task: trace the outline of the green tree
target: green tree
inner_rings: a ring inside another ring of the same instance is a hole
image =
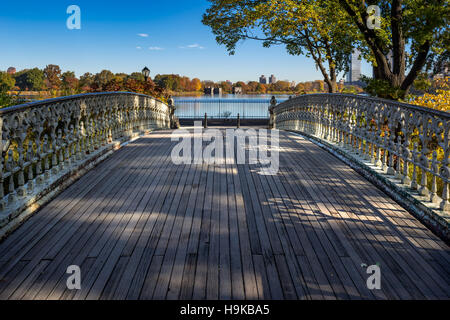
[[[0,92],[5,92],[13,88],[15,84],[15,79],[9,74],[5,72],[0,72]]]
[[[28,90],[39,91],[44,88],[44,72],[36,67],[32,69],[26,69],[16,73],[15,78],[17,86],[19,86],[21,90]]]
[[[375,77],[377,81],[374,87],[383,87],[382,82],[390,86],[388,98],[400,98],[404,97],[425,65],[430,54],[443,52],[450,42],[449,25],[450,10],[448,0],[380,0],[376,1],[356,0],[338,0],[342,8],[347,12],[347,16],[351,18],[352,25],[357,27],[360,47],[365,59],[373,63]],[[373,10],[369,10],[369,5],[377,5],[380,9],[380,28],[373,28]],[[380,96],[385,91],[379,91]],[[392,54],[392,60],[388,59]]]
[[[347,69],[348,56],[353,50],[354,35],[356,31],[351,30],[352,26],[346,13],[335,0],[256,0],[252,1],[244,0],[210,0],[211,6],[204,15],[202,22],[211,27],[218,43],[225,45],[230,54],[234,54],[238,42],[242,40],[251,39],[263,41],[263,46],[268,47],[279,44],[285,45],[289,54],[296,55],[305,55],[312,58],[322,74],[330,92],[337,92],[336,74]]]

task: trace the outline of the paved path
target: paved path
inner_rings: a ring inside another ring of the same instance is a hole
[[[174,143],[170,139],[170,131],[158,131],[138,140],[121,149],[69,187],[0,244],[0,299],[415,299],[450,299],[450,252],[448,247],[405,210],[342,162],[313,144],[291,133],[280,132],[280,169],[277,175],[261,175],[257,165],[195,165],[174,165],[170,156]],[[379,263],[381,274],[381,290],[368,290],[366,269],[360,264],[370,265]],[[67,290],[68,265],[79,265],[81,269],[82,290]]]

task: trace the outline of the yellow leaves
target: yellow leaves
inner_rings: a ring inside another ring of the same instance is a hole
[[[450,111],[450,91],[447,87],[443,89],[438,89],[435,94],[425,93],[423,96],[417,97],[411,102],[412,104],[430,108],[443,111]]]
[[[417,97],[409,103],[416,105],[431,108],[436,110],[445,111],[450,111],[450,77],[446,77],[446,78],[438,80],[437,82],[439,89],[437,89],[435,94],[426,93],[422,96]]]

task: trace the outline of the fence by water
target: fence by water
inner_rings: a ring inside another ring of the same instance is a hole
[[[181,119],[199,119],[204,117],[207,112],[208,118],[217,119],[236,119],[239,113],[241,119],[269,119],[269,114],[268,109],[270,105],[270,98],[212,98],[174,98],[174,103],[176,108],[175,113],[176,116]],[[278,102],[282,102],[288,99],[286,98],[277,98]]]

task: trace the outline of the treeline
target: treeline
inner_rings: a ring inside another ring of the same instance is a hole
[[[264,84],[254,81],[245,82],[241,81],[233,83],[229,81],[202,81],[198,78],[191,78],[174,74],[158,74],[152,79],[145,80],[143,73],[135,72],[130,74],[120,73],[114,73],[108,70],[103,70],[97,74],[86,73],[77,78],[73,71],[62,71],[58,65],[51,64],[42,69],[37,68],[21,70],[15,73],[0,72],[0,88],[3,92],[8,91],[46,91],[51,96],[67,95],[88,92],[125,91],[143,93],[162,98],[172,94],[195,93],[202,93],[205,87],[221,87],[223,93],[228,94],[233,92],[233,87],[240,87],[243,94],[288,93],[328,92],[327,84],[321,80],[299,83],[295,85],[288,81],[278,81],[272,84]]]
[[[52,96],[66,95],[89,92],[122,91],[128,91],[148,94],[153,96],[160,97],[164,95],[163,90],[159,87],[149,78],[147,82],[141,73],[137,72],[129,74],[121,73],[114,73],[108,70],[104,70],[96,74],[86,73],[77,78],[73,71],[62,72],[59,66],[50,64],[43,69],[36,68],[30,69],[25,69],[12,74],[4,72],[0,72],[0,89],[3,91],[48,91]]]
[[[254,81],[245,82],[241,81],[234,82],[226,81],[212,82],[214,81],[202,81],[198,78],[190,79],[189,77],[172,74],[166,75],[156,75],[153,80],[157,86],[170,93],[202,92],[204,88],[213,87],[222,88],[222,92],[228,94],[233,92],[233,87],[238,87],[242,88],[242,93],[247,94],[283,93],[298,93],[321,92],[328,92],[327,84],[321,80],[306,82],[302,82],[295,85],[288,81],[278,81],[272,84],[264,84]],[[343,85],[339,84],[339,89],[343,89]]]

